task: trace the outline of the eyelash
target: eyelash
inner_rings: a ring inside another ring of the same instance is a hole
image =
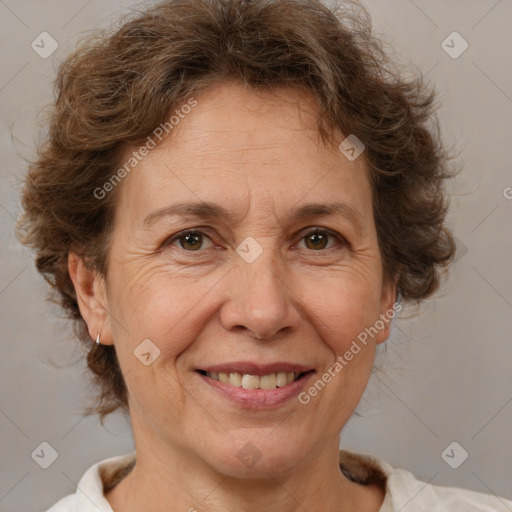
[[[331,230],[324,228],[315,227],[301,236],[300,241],[302,241],[309,236],[316,234],[326,234],[328,237],[333,238],[342,246],[350,248],[349,242],[341,235]],[[178,241],[191,234],[199,234],[211,240],[210,236],[199,228],[195,229],[189,229],[180,232],[167,239],[164,243],[162,248],[166,248],[168,246],[172,246],[175,241]],[[199,253],[204,251],[201,249],[195,250],[187,250],[179,246],[175,246],[184,252],[191,253]],[[319,253],[328,251],[332,249],[336,249],[336,247],[328,247],[330,248],[315,250],[308,250],[313,253],[317,252]]]

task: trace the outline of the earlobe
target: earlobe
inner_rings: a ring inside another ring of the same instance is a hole
[[[68,258],[68,270],[75,289],[78,305],[82,316],[87,325],[90,336],[92,340],[96,340],[99,333],[101,333],[101,344],[106,345],[112,344],[108,320],[107,298],[104,279],[97,271],[88,267],[82,258],[75,253],[69,253]]]

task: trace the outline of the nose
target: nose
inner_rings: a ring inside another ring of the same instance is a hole
[[[224,328],[231,332],[236,331],[245,332],[255,339],[271,339],[297,328],[301,319],[298,309],[299,300],[292,290],[293,283],[287,281],[286,274],[267,248],[254,262],[249,263],[240,258],[236,261],[235,266],[229,274],[227,282],[229,299],[223,304],[220,314],[220,321]]]

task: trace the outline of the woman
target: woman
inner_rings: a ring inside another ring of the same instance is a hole
[[[392,319],[405,303],[422,301],[438,289],[441,273],[454,255],[454,242],[445,222],[447,206],[442,184],[450,176],[447,155],[431,120],[434,97],[420,82],[402,81],[372,38],[366,13],[346,5],[335,14],[315,0],[173,0],[149,8],[114,32],[88,41],[59,68],[56,99],[48,136],[28,174],[23,200],[25,215],[19,228],[25,242],[37,250],[37,266],[56,291],[88,349],[88,364],[102,392],[96,410],[102,417],[120,407],[129,412],[137,453],[102,461],[87,471],[74,494],[61,500],[50,511],[112,511],[277,510],[281,511],[508,510],[512,503],[479,493],[428,485],[380,460],[338,449],[340,433],[361,398],[370,376],[376,346],[387,340]]]

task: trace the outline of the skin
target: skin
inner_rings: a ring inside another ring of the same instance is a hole
[[[235,81],[217,86],[197,97],[197,106],[177,124],[170,137],[149,153],[121,183],[106,278],[91,270],[73,253],[69,259],[70,274],[76,287],[80,309],[93,340],[100,331],[102,344],[114,344],[129,393],[129,407],[137,455],[136,468],[106,496],[116,512],[185,510],[232,511],[378,511],[385,495],[381,489],[352,483],[338,468],[339,434],[361,398],[370,376],[376,345],[389,338],[389,323],[305,406],[295,398],[268,410],[242,408],[216,392],[194,370],[204,366],[241,360],[262,363],[281,361],[305,364],[316,370],[314,381],[347,351],[355,337],[393,307],[396,291],[394,283],[384,279],[373,214],[370,183],[363,157],[350,162],[336,147],[322,144],[315,125],[316,103],[303,91],[282,88],[275,92],[251,92]],[[163,217],[146,227],[142,221],[153,212],[177,202],[200,201],[219,203],[233,215],[232,221],[190,216]],[[291,210],[307,203],[326,203],[334,201],[348,203],[360,214],[360,229],[350,220],[336,213],[291,220]],[[235,250],[246,237],[253,237],[264,251],[253,263],[247,263]],[[145,366],[133,354],[144,339],[150,339],[161,351],[154,363]],[[262,456],[256,464],[249,468],[236,455],[250,441]],[[179,240],[163,243],[181,231],[194,228],[204,233],[202,242]],[[307,240],[314,227],[340,234],[317,246]]]

